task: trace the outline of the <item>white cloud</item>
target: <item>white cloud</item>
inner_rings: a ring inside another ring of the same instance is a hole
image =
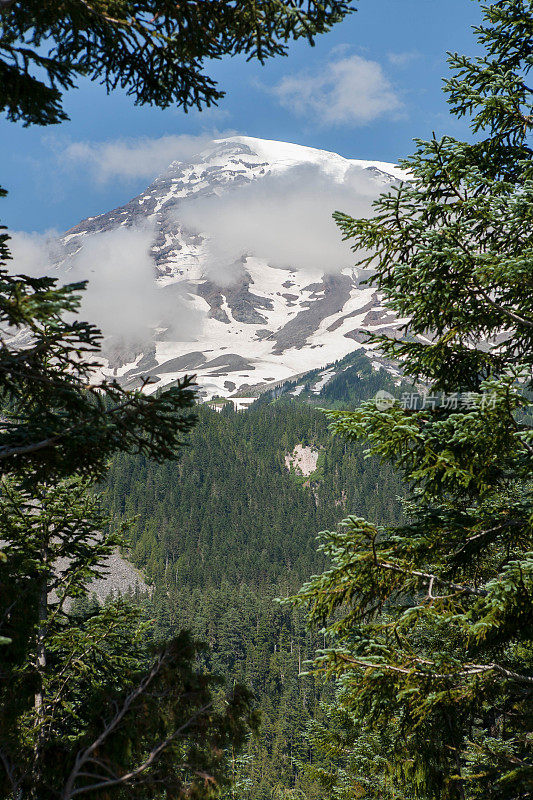
[[[420,54],[411,50],[410,52],[403,52],[393,53],[395,52],[388,53],[387,57],[390,63],[394,66],[401,68],[405,67],[413,61],[419,58]]]
[[[283,78],[271,91],[283,106],[293,113],[310,118],[318,125],[330,125],[343,124],[364,125],[371,122],[381,116],[401,109],[402,103],[378,62],[365,59],[357,55],[332,60],[323,67],[311,72],[301,72]]]
[[[336,180],[317,165],[303,165],[290,168],[283,172],[271,174],[219,196],[204,197],[182,205],[179,210],[179,222],[206,236],[208,249],[207,268],[210,278],[222,286],[239,278],[243,269],[241,257],[248,254],[264,259],[271,265],[305,271],[311,276],[337,272],[352,265],[356,260],[347,242],[343,242],[340,233],[331,216],[336,209],[358,216],[371,215],[371,204],[379,192],[379,188],[361,168],[350,167],[342,180]]]
[[[60,158],[63,166],[82,167],[88,171],[96,183],[103,184],[117,179],[132,180],[143,178],[150,180],[167,168],[172,161],[188,159],[202,150],[212,141],[213,135],[192,135],[184,134],[163,136],[158,138],[123,139],[105,142],[73,142],[61,151]]]
[[[141,343],[151,340],[151,328],[160,325],[164,327],[170,324],[177,336],[185,340],[197,325],[193,311],[185,300],[186,286],[159,287],[155,281],[154,264],[150,254],[154,233],[152,226],[145,225],[134,228],[121,227],[111,231],[84,236],[80,250],[58,269],[54,265],[60,251],[53,231],[43,235],[14,232],[10,241],[15,272],[36,276],[47,274],[58,277],[61,284],[88,280],[87,290],[83,292],[81,310],[76,316],[96,324],[106,336],[134,343]]]
[[[358,217],[372,215],[372,203],[382,188],[363,168],[343,162],[343,169],[327,172],[328,161],[324,165],[305,163],[270,173],[248,183],[235,186],[223,194],[188,199],[176,209],[176,226],[196,231],[205,239],[207,251],[206,275],[222,287],[241,277],[244,268],[242,256],[252,255],[272,265],[304,271],[311,279],[326,273],[332,274],[352,265],[357,259],[330,216],[337,209]],[[79,239],[81,248],[58,268],[54,265],[66,257],[59,245],[55,231],[45,235],[14,233],[11,243],[16,271],[36,276],[47,274],[57,275],[61,282],[89,281],[79,316],[96,324],[115,342],[127,342],[141,352],[144,344],[153,340],[153,327],[171,327],[175,340],[191,341],[202,323],[202,316],[186,296],[191,287],[186,282],[160,286],[156,283],[153,259],[150,253],[155,233],[151,224],[135,227],[121,226],[107,232],[85,235]]]

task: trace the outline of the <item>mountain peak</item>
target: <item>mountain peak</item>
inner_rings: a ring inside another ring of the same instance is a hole
[[[141,194],[122,207],[80,223],[61,239],[63,266],[77,265],[89,243],[98,257],[99,303],[119,303],[125,331],[115,324],[113,335],[106,340],[104,373],[134,387],[148,373],[154,380],[153,389],[171,383],[185,372],[196,373],[203,396],[250,394],[336,360],[363,346],[362,329],[385,330],[397,325],[372,288],[361,286],[352,265],[354,258],[331,221],[331,212],[338,208],[363,217],[371,212],[371,202],[384,187],[405,176],[399,168],[386,162],[353,159],[302,145],[240,136],[217,139],[188,161],[175,161]],[[135,276],[135,269],[146,270],[141,282]],[[132,313],[126,306],[135,294]]]
[[[299,144],[240,135],[235,135],[214,140],[195,156],[187,161],[188,164],[213,163],[221,163],[245,156],[249,156],[255,162],[267,165],[269,169],[280,170],[300,165],[315,165],[336,179],[342,180],[350,167],[365,169],[373,168],[401,181],[406,178],[406,172],[396,165],[388,162],[369,160],[346,158],[336,153]],[[169,165],[170,170],[185,163],[178,160]]]
[[[399,180],[406,179],[406,172],[396,165],[391,163],[381,161],[346,158],[336,153],[298,144],[238,135],[221,139],[215,140],[216,143],[223,143],[234,144],[248,147],[250,151],[261,158],[272,166],[278,166],[286,168],[300,164],[314,164],[322,168],[330,174],[343,178],[346,172],[351,166],[362,169],[375,168],[386,173]]]

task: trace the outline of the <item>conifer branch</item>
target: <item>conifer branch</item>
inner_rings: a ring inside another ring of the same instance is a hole
[[[74,776],[73,785],[77,777],[83,776],[92,777],[101,777],[101,781],[76,789],[70,788],[63,793],[62,800],[70,800],[74,797],[85,793],[113,787],[129,783],[151,767],[156,761],[158,757],[163,751],[169,747],[171,743],[181,736],[198,718],[213,706],[214,701],[210,701],[199,709],[182,725],[170,736],[165,739],[152,749],[146,759],[138,766],[134,769],[118,777],[110,778],[94,775],[90,773],[77,772]],[[200,775],[206,779],[213,780],[212,776],[208,776],[204,773],[197,772],[196,774]]]
[[[431,588],[435,582],[447,586],[461,594],[473,595],[483,597],[488,596],[488,592],[485,590],[459,584],[453,582],[439,577],[435,574],[422,572],[417,570],[412,570],[389,562],[379,561],[375,561],[376,566],[384,569],[401,573],[407,575],[411,575],[428,582]],[[440,599],[432,597],[431,599]]]
[[[533,328],[533,320],[528,319],[521,316],[512,310],[503,306],[495,301],[485,289],[475,282],[474,285],[474,290],[480,293],[487,302],[494,308],[510,318],[515,322],[526,327]]]
[[[429,678],[437,680],[470,677],[490,672],[495,672],[513,681],[533,687],[533,677],[520,674],[494,663],[488,664],[466,664],[463,669],[453,672],[435,672],[420,670],[415,667],[400,667],[389,664],[372,662],[350,656],[344,653],[334,653],[335,657],[357,666],[412,676],[414,675],[421,678]],[[416,663],[434,666],[433,662],[415,658]]]

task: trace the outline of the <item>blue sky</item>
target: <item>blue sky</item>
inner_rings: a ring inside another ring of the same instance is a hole
[[[120,91],[107,96],[103,88],[85,81],[67,95],[65,105],[71,121],[57,126],[23,128],[4,119],[0,122],[1,183],[10,193],[0,204],[0,220],[11,229],[42,232],[48,230],[64,231],[82,219],[109,210],[138,194],[169,161],[186,153],[195,145],[195,138],[240,134],[288,141],[334,151],[346,157],[394,161],[411,153],[413,137],[428,138],[432,132],[468,137],[467,123],[451,118],[440,86],[447,72],[446,51],[475,53],[475,41],[471,27],[481,20],[480,6],[473,0],[360,0],[357,13],[320,38],[313,49],[302,41],[291,45],[289,57],[273,59],[265,67],[236,58],[214,63],[209,72],[227,93],[216,109],[185,114],[179,109],[138,108]]]

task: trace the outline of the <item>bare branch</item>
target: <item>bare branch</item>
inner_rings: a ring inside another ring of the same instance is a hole
[[[520,674],[494,663],[484,665],[482,664],[466,664],[464,669],[456,672],[442,673],[436,673],[429,671],[425,671],[412,667],[399,667],[387,664],[374,663],[352,657],[342,653],[335,653],[336,657],[344,661],[360,667],[386,671],[400,674],[413,675],[422,678],[429,678],[437,680],[454,678],[471,677],[490,672],[495,672],[509,679],[529,686],[533,686],[533,677]],[[433,662],[416,659],[417,663],[434,666]]]
[[[95,16],[99,18],[112,25],[115,25],[123,27],[125,26],[130,27],[132,24],[125,19],[117,19],[106,14],[100,9],[94,8],[90,3],[85,0],[79,0],[80,4],[84,6],[90,14]]]
[[[421,572],[416,570],[411,570],[392,563],[381,561],[375,561],[376,565],[381,568],[420,578],[430,584],[430,593],[433,587],[433,583],[439,583],[452,589],[460,593],[483,597],[488,596],[488,591],[459,584],[440,578],[434,574]],[[433,597],[432,599],[437,599]]]
[[[519,324],[522,325],[533,328],[533,320],[527,319],[522,317],[512,310],[505,307],[496,302],[485,289],[474,280],[472,283],[474,291],[479,292],[484,299],[497,310],[509,317]],[[462,250],[464,254],[469,260],[474,268],[475,264],[474,258],[469,250],[457,236],[454,236],[453,238],[457,246]]]
[[[502,313],[508,316],[520,325],[524,325],[533,329],[533,321],[520,316],[513,311],[501,305],[492,299],[489,293],[478,284],[474,282],[474,290],[478,291],[489,304]]]
[[[170,736],[154,747],[145,760],[139,766],[127,773],[115,778],[104,778],[98,782],[78,789],[74,789],[74,785],[76,778],[82,775],[89,776],[89,773],[81,772],[76,772],[71,781],[72,772],[68,782],[69,787],[62,796],[62,800],[70,800],[74,797],[82,794],[100,789],[105,789],[119,785],[123,785],[134,779],[152,766],[156,761],[159,755],[203,714],[213,706],[214,701],[210,701],[198,710],[181,726]],[[204,773],[196,773],[207,778],[212,778]],[[94,774],[94,778],[103,777]],[[84,763],[95,760],[91,758]]]
[[[123,784],[140,774],[150,767],[165,748],[177,738],[203,713],[212,706],[213,701],[202,707],[185,723],[170,736],[153,749],[144,762],[132,771],[114,779],[107,779],[91,786],[75,789],[75,782],[89,762],[95,762],[95,754],[101,746],[116,729],[129,711],[133,704],[147,689],[167,661],[169,654],[168,650],[160,655],[154,663],[150,671],[140,683],[131,691],[113,717],[95,741],[85,749],[77,754],[74,766],[65,784],[61,800],[68,800],[77,795],[100,788]]]
[[[57,441],[66,434],[58,434],[54,436],[29,445],[17,446],[6,446],[0,447],[0,460],[15,455],[23,455],[38,451],[57,443]]]
[[[432,600],[436,599],[434,595],[433,594],[433,587],[435,579],[435,576],[432,575],[430,579],[426,599],[431,600]]]

